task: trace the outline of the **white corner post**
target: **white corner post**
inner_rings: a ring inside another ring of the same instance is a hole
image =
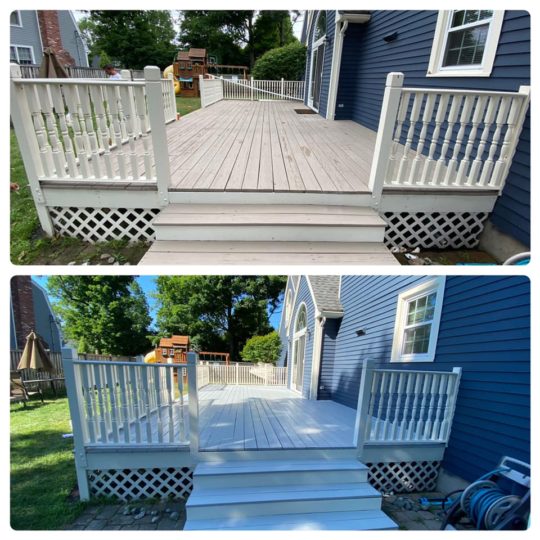
[[[87,465],[86,452],[84,444],[84,423],[82,417],[82,399],[80,383],[76,374],[73,360],[69,359],[63,359],[64,376],[73,433],[74,453],[77,481],[79,489],[80,498],[83,502],[90,499],[90,492],[87,474]]]
[[[145,66],[144,73],[148,111],[155,164],[158,194],[161,206],[166,206],[169,201],[168,192],[170,181],[170,170],[168,146],[164,108],[165,106],[163,98],[161,82],[161,70],[156,66]]]
[[[368,436],[367,432],[368,426],[368,413],[371,396],[372,385],[373,383],[374,361],[371,359],[364,359],[362,368],[355,425],[353,443],[357,448],[357,455],[361,460],[363,453],[364,446]]]
[[[254,99],[254,79],[252,75],[250,78],[250,100],[253,101]]]
[[[167,77],[170,81],[170,95],[171,103],[173,104],[174,114],[174,119],[177,120],[178,116],[177,104],[176,99],[175,90],[174,79],[174,75],[173,73],[169,73]]]
[[[456,406],[457,402],[457,397],[459,389],[462,373],[462,367],[453,367],[452,373],[456,374],[452,388],[452,394],[447,398],[451,401],[448,406],[448,414],[444,421],[446,426],[444,434],[445,436],[445,445],[448,446]]]
[[[33,119],[27,101],[23,84],[17,84],[16,80],[22,78],[20,66],[16,64],[10,64],[10,98],[11,118],[17,139],[35,206],[42,229],[49,236],[54,235],[54,227],[47,208],[45,198],[40,185],[39,178],[43,176],[43,168],[40,161],[40,151],[33,128]]]
[[[204,79],[203,75],[199,75],[199,88],[201,104],[201,108],[205,108],[207,106],[206,104],[206,100],[204,84]]]
[[[189,431],[190,445],[191,454],[196,455],[199,450],[199,414],[198,391],[197,371],[198,355],[194,352],[187,352],[187,359],[188,391]]]
[[[284,99],[284,79],[283,77],[281,78],[280,93],[281,99]]]
[[[404,78],[404,74],[399,72],[392,72],[387,75],[385,90],[381,110],[369,181],[369,188],[372,194],[372,206],[378,209],[388,168],[388,164],[392,148],[394,130],[398,112]]]

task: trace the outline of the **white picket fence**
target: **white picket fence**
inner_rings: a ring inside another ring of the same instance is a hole
[[[437,443],[447,443],[450,435],[461,375],[461,368],[456,368],[451,372],[378,369],[373,369],[372,362],[365,362],[363,370],[359,401],[357,435],[362,444],[369,443],[399,444],[409,442],[427,441]]]
[[[381,113],[370,183],[376,192],[380,192],[383,186],[422,187],[436,187],[440,189],[452,189],[466,187],[482,190],[489,189],[502,190],[514,156],[523,124],[529,105],[530,87],[521,87],[518,92],[498,92],[473,90],[414,88],[403,88],[403,73],[389,73]]]
[[[238,363],[228,365],[212,364],[199,365],[197,369],[198,385],[199,388],[206,385],[215,384],[248,385],[281,386],[285,386],[287,382],[287,368],[274,366],[270,364],[253,364],[245,365]]]
[[[200,75],[201,106],[204,107],[221,100],[242,100],[259,101],[263,100],[282,101],[302,101],[304,94],[304,81],[268,80],[257,80],[252,78],[248,80],[235,80],[218,78],[213,76],[209,78],[204,78]]]

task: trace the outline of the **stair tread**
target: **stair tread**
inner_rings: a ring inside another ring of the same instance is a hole
[[[237,517],[213,519],[188,519],[183,530],[271,530],[279,529],[284,530],[356,530],[397,529],[397,525],[381,510],[360,510],[354,511],[315,513],[284,514],[244,517]]]
[[[200,487],[196,484],[187,502],[186,507],[221,505],[228,505],[242,503],[255,503],[274,501],[288,501],[351,498],[380,498],[379,492],[366,482],[357,484],[349,484],[341,483],[337,484],[291,485],[275,485],[219,488],[211,487]]]
[[[213,462],[199,463],[194,472],[194,477],[235,474],[264,473],[288,472],[331,471],[367,471],[368,469],[365,465],[355,460],[334,460],[330,461],[318,460],[297,460],[285,461],[257,460],[259,461],[239,462]]]

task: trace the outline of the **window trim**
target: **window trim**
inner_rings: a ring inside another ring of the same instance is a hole
[[[12,24],[10,21],[10,27],[21,28],[23,28],[21,13],[21,11],[19,10],[13,10],[13,12],[17,13],[19,24]],[[11,18],[11,12],[10,14],[10,20]]]
[[[17,64],[22,65],[34,65],[36,64],[33,46],[23,45],[16,44],[10,43],[10,48],[13,47],[15,48],[17,59]],[[17,48],[29,49],[30,51],[32,60],[31,64],[21,64]]]
[[[505,12],[501,10],[494,10],[492,18],[489,27],[484,53],[481,65],[463,66],[456,66],[442,67],[442,63],[448,37],[452,17],[454,10],[441,10],[438,15],[428,68],[426,77],[489,77],[492,72],[501,33]]]
[[[398,297],[391,356],[391,362],[407,363],[416,362],[433,362],[435,357],[441,315],[443,303],[446,278],[442,275],[428,280],[414,287],[401,292]],[[410,354],[404,355],[402,352],[406,323],[407,309],[408,303],[419,297],[425,296],[433,292],[436,292],[436,300],[429,341],[428,352],[420,354]]]
[[[302,395],[303,387],[304,389],[306,351],[308,329],[309,325],[308,312],[306,303],[303,300],[299,305],[294,317],[292,341],[291,348],[291,358],[289,374],[289,389]],[[293,386],[294,371],[298,367],[294,365],[294,361],[297,345],[298,347],[298,340],[303,336],[307,336],[304,344],[303,370],[302,373],[302,385],[300,390]],[[302,308],[305,312],[306,322],[306,326],[299,330],[296,330],[297,323]]]
[[[319,38],[320,39],[315,40],[315,33],[319,17],[322,11],[328,11],[326,10],[318,10],[315,18],[313,22],[311,39],[310,62],[310,71],[309,84],[307,90],[307,106],[316,112],[319,112],[319,108],[315,108],[313,104],[312,86],[314,71],[313,65],[314,55],[315,50],[322,46],[326,46],[327,37],[328,29],[328,22],[325,34]],[[324,64],[323,66],[323,75],[324,73]],[[324,55],[324,48],[323,53]]]

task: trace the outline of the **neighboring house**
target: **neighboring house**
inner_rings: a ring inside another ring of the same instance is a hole
[[[470,482],[495,467],[505,454],[530,463],[530,283],[527,277],[474,276],[290,276],[285,294],[286,305],[279,327],[285,350],[279,363],[289,367],[289,387],[311,400],[331,400],[353,408],[357,407],[363,360],[372,359],[376,368],[431,371],[447,371],[457,367],[463,368],[451,434],[442,464],[445,472]]]
[[[10,349],[23,351],[27,335],[33,330],[37,333],[51,352],[62,352],[63,339],[60,326],[50,304],[46,290],[28,276],[13,276],[11,283],[10,314]]]
[[[161,338],[158,346],[155,350],[156,360],[158,362],[166,362],[169,360],[176,363],[186,363],[186,353],[188,352],[190,344],[189,336],[172,335],[170,338]]]
[[[42,51],[46,48],[51,47],[63,65],[89,67],[85,43],[72,11],[66,10],[15,10],[10,15],[10,61],[23,65],[40,64],[42,60]]]
[[[307,11],[301,40],[307,45],[306,84],[305,103],[327,119],[352,120],[371,130],[378,129],[386,77],[391,71],[404,73],[404,87],[437,88],[516,92],[523,86],[530,84],[530,15],[524,11],[457,10],[453,11]],[[495,253],[501,253],[501,233],[517,242],[516,250],[526,250],[530,242],[530,118],[528,112],[504,188],[494,207],[481,240],[481,245]],[[472,138],[471,148],[473,155],[482,144],[480,138]],[[478,110],[472,121],[478,126],[483,116]],[[477,134],[477,129],[468,126],[465,134]],[[420,152],[427,156],[430,146],[426,143]],[[423,137],[418,128],[414,133],[416,140]],[[433,132],[435,123],[433,118],[428,133]],[[464,146],[457,150],[460,156],[466,151]],[[462,119],[468,114],[458,107]],[[425,116],[417,119],[425,122]]]

